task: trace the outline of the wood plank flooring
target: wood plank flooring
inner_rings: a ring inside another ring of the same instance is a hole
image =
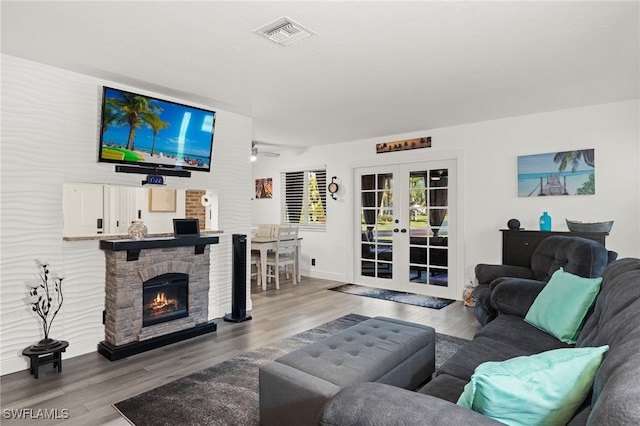
[[[440,310],[419,307],[326,290],[343,283],[304,277],[297,287],[286,281],[282,282],[280,290],[270,288],[266,291],[253,286],[253,319],[239,324],[217,320],[218,328],[216,332],[116,361],[110,362],[96,352],[68,359],[63,357],[63,371],[59,374],[49,364],[40,369],[40,378],[36,380],[25,370],[0,377],[1,392],[2,424],[38,425],[63,424],[68,426],[103,425],[129,425],[110,404],[115,403],[228,359],[351,313],[369,316],[387,316],[432,326],[439,332],[469,339],[480,329],[471,308],[464,307],[462,302],[456,302]],[[67,409],[67,419],[41,420],[10,419],[6,410],[32,408],[34,416],[40,410],[57,410],[59,417],[64,417]]]

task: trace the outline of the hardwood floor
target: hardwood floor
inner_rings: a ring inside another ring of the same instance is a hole
[[[96,352],[63,360],[63,372],[58,374],[49,364],[40,369],[40,379],[34,380],[27,370],[0,377],[1,390],[2,424],[16,424],[113,425],[129,425],[110,404],[115,403],[246,352],[314,327],[349,313],[371,316],[387,316],[432,326],[438,332],[470,339],[479,328],[472,311],[460,302],[456,302],[440,310],[435,310],[326,290],[343,283],[304,277],[297,287],[286,281],[282,282],[280,290],[270,288],[266,291],[253,286],[253,320],[237,324],[216,320],[218,328],[216,332],[116,361],[110,362]],[[39,410],[57,410],[58,417],[69,417],[56,420],[24,420],[11,419],[8,410],[24,409],[31,409],[34,417]]]

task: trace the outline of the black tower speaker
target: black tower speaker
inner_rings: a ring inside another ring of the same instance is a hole
[[[232,234],[232,263],[232,312],[223,318],[225,321],[236,322],[241,322],[253,319],[250,315],[247,315],[246,304],[246,269],[247,247],[247,236],[243,234]]]

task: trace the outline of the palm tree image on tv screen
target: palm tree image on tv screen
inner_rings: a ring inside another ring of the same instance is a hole
[[[180,168],[204,171],[209,171],[211,166],[215,117],[215,112],[116,89],[105,87],[103,95],[100,150],[99,161],[157,167]]]

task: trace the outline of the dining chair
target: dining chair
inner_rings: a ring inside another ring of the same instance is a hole
[[[269,237],[273,236],[274,229],[274,225],[272,224],[258,224],[256,234],[256,236],[265,237]]]
[[[288,280],[289,276],[289,265],[292,269],[293,284],[297,286],[296,254],[296,250],[298,229],[296,226],[284,225],[277,226],[277,237],[275,249],[267,254],[266,264],[267,268],[266,279],[273,278],[276,284],[276,289],[279,289],[279,281],[280,269],[282,266],[285,270],[285,275]],[[266,281],[263,285],[263,289],[266,289]]]
[[[251,279],[256,278],[256,285],[259,286],[261,285],[261,271],[260,256],[259,252],[251,251],[251,258],[250,269],[251,267],[250,276]]]

